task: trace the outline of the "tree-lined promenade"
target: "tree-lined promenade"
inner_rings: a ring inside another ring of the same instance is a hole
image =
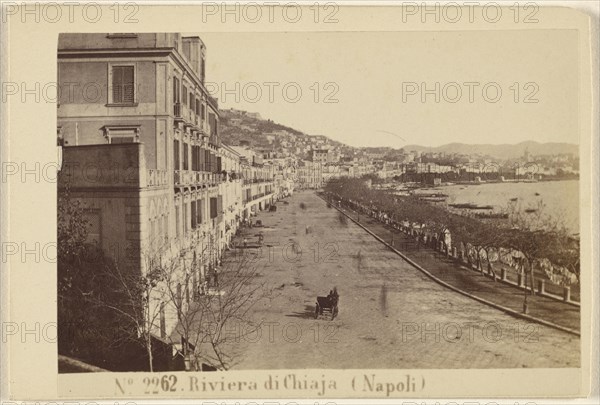
[[[236,241],[248,240],[248,247],[238,249],[238,255],[250,257],[262,276],[251,281],[251,286],[266,281],[274,287],[272,296],[262,300],[250,310],[250,317],[256,326],[250,334],[244,326],[228,327],[232,352],[237,354],[236,370],[271,369],[349,369],[366,368],[389,369],[429,368],[442,369],[470,368],[573,367],[580,363],[578,336],[525,319],[519,319],[454,291],[433,281],[371,235],[311,191],[298,191],[284,203],[278,203],[276,212],[260,211],[255,219],[262,222],[262,227],[244,228]],[[335,286],[339,293],[339,315],[332,320],[324,315],[315,320],[316,296],[324,296]],[[369,229],[384,225],[361,214],[361,225],[366,223]],[[533,316],[537,300],[544,298],[536,295],[530,299]],[[564,306],[577,312],[577,307],[552,300],[559,307]],[[513,297],[520,304],[522,293],[513,288]],[[475,273],[473,279],[491,280]],[[237,260],[236,256],[228,255],[224,261]],[[258,237],[261,233],[265,236],[262,245]]]
[[[385,224],[414,238],[417,245],[429,246],[442,251],[447,255],[479,269],[484,270],[496,277],[497,269],[502,265],[508,266],[519,273],[519,284],[530,285],[529,292],[534,295],[536,289],[535,274],[545,279],[550,275],[559,285],[568,286],[573,275],[579,280],[579,241],[572,237],[560,221],[545,214],[542,206],[535,212],[522,211],[516,203],[507,207],[508,220],[484,220],[453,213],[442,207],[427,203],[414,196],[397,196],[384,191],[371,189],[364,179],[343,178],[332,180],[326,185],[325,190],[331,201],[352,209],[357,212],[375,218]],[[524,311],[527,306],[527,292],[524,296]]]

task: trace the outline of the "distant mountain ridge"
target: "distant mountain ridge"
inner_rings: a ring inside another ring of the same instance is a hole
[[[406,151],[409,151],[446,153],[450,154],[454,153],[487,155],[502,159],[512,159],[520,157],[527,151],[532,155],[552,155],[568,153],[578,156],[579,146],[575,144],[567,143],[557,143],[553,142],[547,143],[542,143],[534,141],[526,141],[515,144],[475,144],[451,143],[435,147],[427,147],[419,145],[408,145],[402,148]]]
[[[259,114],[235,109],[221,109],[221,128],[220,133],[224,142],[235,146],[245,141],[252,147],[259,148],[268,148],[279,145],[283,142],[295,142],[299,140],[306,140],[312,137],[303,132],[282,124],[276,123],[271,120],[261,118]],[[579,146],[571,143],[542,143],[534,141],[525,141],[517,144],[478,144],[450,143],[435,147],[430,147],[419,145],[407,145],[402,148],[407,152],[411,151],[488,156],[499,159],[516,159],[522,157],[527,150],[531,155],[552,155],[568,153],[578,156]],[[392,152],[400,149],[384,146],[355,148],[325,136],[330,144],[340,146],[347,152],[354,150],[381,153]]]

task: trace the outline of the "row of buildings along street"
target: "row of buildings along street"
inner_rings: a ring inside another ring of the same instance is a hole
[[[87,228],[85,242],[94,244],[117,265],[121,273],[145,275],[154,263],[176,260],[199,263],[189,285],[177,285],[182,294],[206,288],[225,250],[241,223],[248,222],[257,211],[268,209],[273,202],[292,193],[295,185],[278,168],[248,148],[226,145],[219,138],[219,104],[204,88],[206,48],[199,37],[185,37],[179,34],[145,34],[65,34],[60,37],[58,55],[58,80],[61,87],[76,84],[102,84],[107,98],[93,100],[64,92],[58,106],[58,137],[62,152],[62,166],[59,183],[59,196],[78,203]],[[166,303],[156,302],[160,307],[156,319],[146,319],[156,345],[170,346],[169,338],[177,323],[176,309]]]

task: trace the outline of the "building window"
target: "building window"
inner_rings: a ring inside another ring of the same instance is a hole
[[[204,171],[209,172],[211,171],[210,166],[210,151],[205,149],[204,152]]]
[[[193,111],[194,111],[195,107],[195,101],[194,96],[192,92],[190,92],[189,95],[189,109]]]
[[[107,139],[107,143],[113,144],[132,143],[139,143],[140,139],[140,125],[132,126],[125,126],[115,125],[113,126],[105,126],[103,127],[105,138]]]
[[[111,89],[110,93],[113,99],[108,101],[112,104],[135,104],[135,65],[112,65],[110,71],[110,77]]]
[[[188,144],[184,142],[183,147],[183,170],[189,170],[189,161]]]
[[[178,78],[174,76],[173,81],[173,99],[174,103],[179,103],[180,101],[180,82]]]
[[[209,112],[210,137],[216,137],[218,134],[218,122],[215,114]]]
[[[183,203],[183,232],[184,236],[187,235],[188,231],[189,231],[188,216],[188,211],[187,204],[185,203]]]
[[[193,145],[191,147],[191,169],[192,171],[196,171],[197,162],[196,155],[196,147],[197,146]]]
[[[187,91],[188,91],[186,86],[184,85],[182,90],[183,100],[182,98],[182,103],[185,105],[187,105]]]
[[[205,76],[205,59],[203,56],[201,59],[201,71],[200,78],[202,83],[204,84]]]
[[[180,157],[179,142],[178,140],[174,140],[174,147],[173,145],[174,151],[174,170],[180,170]]]
[[[198,199],[200,200],[197,200],[197,217],[196,221],[199,226],[202,222],[202,215],[204,207],[204,204],[202,199]]]
[[[216,197],[211,197],[210,200],[210,218],[212,219],[217,217],[218,215],[218,202]]]
[[[191,228],[194,229],[197,227],[197,205],[196,201],[192,201],[191,204]]]

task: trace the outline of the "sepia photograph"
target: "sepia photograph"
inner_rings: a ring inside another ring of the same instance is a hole
[[[577,107],[577,34],[544,32],[482,33],[481,44],[497,51],[481,56],[476,46],[461,50],[462,33],[322,33],[240,34],[120,33],[60,34],[58,44],[58,82],[61,92],[57,113],[57,135],[63,156],[58,185],[58,348],[59,372],[331,368],[531,368],[580,367],[579,159]],[[418,70],[431,63],[452,81],[426,81]],[[497,61],[508,58],[519,62],[498,71]],[[468,105],[490,105],[473,117]],[[558,113],[547,117],[546,110],[554,104]],[[550,57],[553,68],[539,70]],[[407,47],[418,40],[419,49]]]

